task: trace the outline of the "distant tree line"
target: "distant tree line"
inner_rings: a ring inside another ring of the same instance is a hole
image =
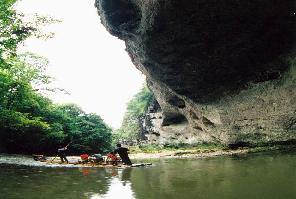
[[[53,79],[45,74],[45,70],[48,62],[45,58],[29,53],[19,55],[17,52],[17,47],[30,36],[43,37],[51,37],[51,34],[42,34],[38,29],[38,25],[54,22],[54,20],[37,16],[36,21],[28,23],[23,22],[21,15],[16,12],[14,8],[15,0],[1,0],[0,9],[0,152],[29,154],[32,153],[54,154],[58,145],[65,145],[71,142],[70,147],[70,152],[74,154],[88,152],[88,153],[110,151],[112,138],[112,129],[105,124],[101,117],[95,114],[87,114],[75,104],[58,105],[54,103],[44,95],[46,91],[55,92],[56,89],[53,89],[48,86]]]

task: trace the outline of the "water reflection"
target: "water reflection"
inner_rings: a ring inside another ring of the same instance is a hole
[[[87,192],[83,195],[90,199],[112,199],[116,198],[131,199],[135,199],[130,180],[132,168],[126,168],[122,169],[114,168],[106,168],[105,170],[104,168],[105,174],[106,176],[103,178],[108,179],[106,182],[108,186],[108,189],[104,192]],[[96,172],[93,172],[98,170],[93,170],[89,168],[80,168],[79,171],[84,175],[82,176],[86,177],[95,173]]]
[[[0,165],[0,199],[50,199],[54,198],[63,199],[112,199],[116,198],[127,199],[194,199],[250,199],[277,199],[281,198],[290,199],[296,198],[296,172],[295,168],[296,162],[296,154],[276,154],[239,157],[223,157],[211,159],[191,160],[155,160],[154,166],[143,168],[127,168],[123,169],[111,168],[53,168]]]
[[[104,194],[98,194],[98,193],[91,195],[90,199],[113,199],[117,198],[128,199],[135,199],[134,194],[132,190],[131,183],[129,182],[124,182],[124,183],[117,177],[113,177],[110,182],[108,191]]]
[[[97,194],[104,195],[109,189],[109,185],[112,181],[111,179],[104,169],[80,168],[53,168],[31,167],[25,167],[6,165],[0,165],[0,198],[3,199],[50,199],[54,198],[63,199],[87,199],[95,193]]]

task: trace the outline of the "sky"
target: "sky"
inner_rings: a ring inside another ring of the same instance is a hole
[[[49,96],[54,102],[61,103],[75,103],[88,113],[92,112],[101,116],[107,124],[114,128],[119,128],[121,124],[126,107],[127,102],[141,89],[145,78],[143,74],[135,68],[125,50],[124,42],[108,33],[101,23],[98,15],[94,6],[94,0],[21,0],[17,5],[17,10],[29,17],[36,13],[54,18],[63,22],[47,26],[44,30],[54,32],[55,34],[54,38],[45,41],[32,38],[27,40],[24,45],[19,48],[19,52],[32,52],[47,58],[50,62],[47,73],[55,78],[55,86],[65,89],[71,95],[67,95],[60,93],[56,93]]]

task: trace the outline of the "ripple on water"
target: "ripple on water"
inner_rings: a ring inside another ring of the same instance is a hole
[[[20,155],[1,154],[0,155],[0,164],[11,164],[16,165],[33,166],[44,166],[45,164],[46,163],[35,161],[31,158],[33,157],[28,156]]]
[[[12,154],[0,154],[0,164],[7,164],[23,166],[32,166],[41,167],[39,166],[46,167],[54,167],[52,168],[59,167],[70,167],[68,168],[76,167],[80,167],[76,165],[70,165],[72,164],[67,165],[53,164],[48,164],[44,162],[35,161],[31,156],[20,155]]]

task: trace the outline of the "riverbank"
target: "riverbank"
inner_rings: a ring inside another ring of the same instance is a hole
[[[243,155],[252,153],[265,152],[279,151],[284,150],[282,151],[296,150],[296,145],[278,145],[274,146],[254,147],[251,148],[247,147],[242,147],[235,149],[220,148],[200,149],[185,149],[167,150],[152,152],[140,152],[132,153],[130,154],[130,158],[135,160],[139,159],[148,159],[169,158],[207,158],[211,157],[224,156]]]
[[[193,159],[212,158],[222,156],[242,156],[253,153],[268,152],[273,152],[282,151],[287,152],[292,151],[296,151],[296,145],[274,145],[276,146],[253,147],[251,148],[243,147],[235,149],[231,149],[216,147],[212,147],[183,149],[166,149],[158,150],[147,152],[142,152],[131,147],[131,152],[129,155],[133,162],[149,162],[149,159],[153,160],[154,159]],[[62,167],[89,167],[89,165],[83,165],[77,164],[80,159],[80,156],[68,156],[69,164],[61,164],[58,157],[47,157],[47,162],[34,161],[32,157],[27,155],[4,154],[0,154],[0,164],[22,165],[29,166]]]

